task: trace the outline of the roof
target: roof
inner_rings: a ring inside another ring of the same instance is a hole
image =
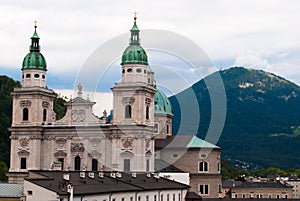
[[[155,114],[168,114],[173,116],[172,111],[171,103],[170,102],[166,95],[161,91],[157,89],[157,93],[156,91],[154,98],[155,106]]]
[[[23,194],[23,184],[16,184],[4,183],[0,183],[0,198],[18,198],[22,196]]]
[[[171,148],[187,148],[185,149],[194,148],[201,148],[216,149],[220,149],[219,147],[208,142],[199,138],[199,137],[192,135],[179,135],[175,136],[167,136],[167,138],[165,139],[156,139],[155,142],[155,147],[156,149]]]
[[[117,192],[140,191],[160,190],[173,189],[187,189],[190,187],[184,184],[163,178],[155,178],[152,174],[148,175],[145,173],[136,173],[136,177],[133,177],[132,174],[122,173],[118,173],[122,176],[111,177],[111,172],[101,172],[103,175],[103,177],[99,176],[99,172],[94,173],[94,178],[90,178],[88,175],[93,172],[81,172],[85,174],[85,178],[81,178],[79,171],[66,172],[69,174],[69,182],[63,179],[64,172],[60,171],[32,171],[36,174],[45,176],[45,178],[26,178],[25,180],[50,190],[60,195],[67,195],[67,185],[72,183],[74,195],[102,194]]]
[[[222,182],[222,187],[225,188],[230,188],[234,187],[239,186],[242,184],[242,181],[227,180],[223,181]]]
[[[175,172],[180,173],[185,172],[172,165],[161,159],[155,159],[155,171],[164,172]]]
[[[293,188],[289,185],[286,185],[279,182],[242,182],[242,184],[238,186],[232,188]]]
[[[197,193],[188,191],[186,194],[185,199],[188,200],[202,200],[202,197],[199,195]]]
[[[125,50],[122,56],[122,60],[121,64],[130,63],[139,63],[148,65],[148,58],[146,53],[144,49],[139,45],[129,45]]]

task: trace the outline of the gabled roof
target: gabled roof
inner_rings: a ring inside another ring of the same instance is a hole
[[[218,146],[214,145],[213,144],[199,138],[200,137],[194,136],[192,138],[187,145],[186,148],[219,148]]]
[[[22,196],[23,194],[23,184],[16,184],[4,183],[0,183],[0,198],[18,198]]]
[[[199,137],[192,135],[178,135],[176,136],[167,136],[167,138],[165,139],[156,139],[155,142],[155,147],[156,149],[171,148],[185,149],[194,148],[202,148],[215,149],[219,149],[221,148],[208,142],[199,138]]]

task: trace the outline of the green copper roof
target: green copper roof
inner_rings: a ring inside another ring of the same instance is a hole
[[[132,31],[139,31],[138,27],[137,26],[136,21],[135,19],[134,24],[131,30]]]
[[[40,52],[39,39],[40,39],[38,35],[36,30],[37,26],[35,24],[34,28],[35,28],[33,36],[31,38],[30,52],[26,55],[23,61],[22,68],[22,70],[27,69],[35,69],[46,70],[46,61],[44,57]]]
[[[43,55],[39,52],[31,52],[27,54],[23,61],[22,70],[27,69],[35,69],[46,70],[46,61]]]
[[[120,64],[131,63],[137,63],[148,64],[148,59],[147,55],[145,51],[141,46],[137,45],[129,45],[125,50],[122,56],[122,63]]]
[[[148,65],[147,67],[147,71],[148,73],[153,72],[152,68]]]
[[[129,45],[125,50],[122,56],[122,60],[121,65],[128,63],[133,63],[148,64],[148,58],[146,53],[144,49],[140,46],[139,31],[139,30],[136,24],[136,16],[134,19],[134,24],[131,30],[131,36]]]
[[[159,90],[157,88],[157,91],[154,97],[155,111],[155,113],[162,114],[166,114],[173,115],[172,112],[172,108],[169,100],[165,94]]]
[[[193,136],[192,138],[186,146],[186,148],[218,148],[219,150],[219,147],[208,142],[197,137],[198,136]]]

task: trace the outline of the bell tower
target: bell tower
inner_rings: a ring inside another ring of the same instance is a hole
[[[116,83],[112,89],[113,95],[113,108],[114,108],[112,124],[112,168],[119,171],[133,171],[140,172],[153,171],[154,167],[154,95],[156,91],[154,77],[154,73],[147,70],[149,69],[148,58],[146,52],[140,45],[139,29],[136,22],[137,18],[135,12],[133,26],[130,31],[131,35],[129,45],[125,50],[122,56],[121,66],[122,74],[122,79],[120,83]]]
[[[41,153],[43,126],[50,125],[55,121],[56,116],[53,110],[53,101],[56,96],[54,91],[46,88],[46,62],[44,57],[40,52],[39,37],[37,33],[37,25],[35,21],[34,29],[34,33],[31,39],[30,51],[24,58],[22,66],[22,88],[15,88],[12,94],[13,101],[12,124],[10,129],[11,135],[11,155],[9,174],[8,172],[9,182],[21,183],[29,170],[41,170],[42,153]]]

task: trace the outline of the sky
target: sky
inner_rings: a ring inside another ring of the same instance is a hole
[[[300,42],[299,38],[300,34],[300,2],[296,0],[246,0],[242,1],[234,0],[199,0],[181,1],[175,0],[155,1],[127,1],[79,0],[75,1],[43,0],[1,0],[0,9],[0,75],[7,75],[20,81],[22,60],[28,52],[31,37],[34,31],[33,26],[34,19],[38,21],[38,33],[40,37],[41,52],[45,56],[47,63],[47,86],[52,89],[69,97],[75,91],[80,77],[93,57],[97,57],[98,61],[107,58],[106,54],[114,50],[116,54],[112,57],[109,65],[104,66],[98,65],[103,71],[94,88],[85,88],[92,93],[109,93],[113,83],[120,81],[120,56],[128,44],[129,31],[133,23],[133,12],[137,10],[137,22],[140,29],[141,43],[145,45],[151,67],[156,72],[158,85],[166,90],[168,95],[176,93],[194,83],[214,71],[235,66],[243,66],[248,68],[261,69],[281,76],[300,85]],[[192,67],[194,63],[189,61],[200,56],[188,47],[181,50],[180,55],[167,51],[158,51],[155,46],[150,46],[150,42],[165,43],[165,47],[181,47],[178,41],[197,45],[202,51],[202,57],[209,61],[206,67],[206,73],[197,74]],[[179,38],[168,43],[168,33]],[[107,101],[106,107],[111,107],[111,100],[106,97]],[[103,49],[112,43],[117,47],[114,48]],[[91,94],[89,98],[94,99],[96,95]],[[179,77],[184,83],[177,83]],[[93,78],[93,71],[88,75]],[[98,111],[104,110],[102,106]],[[146,30],[156,30],[152,32]],[[164,83],[167,79],[169,83]]]

